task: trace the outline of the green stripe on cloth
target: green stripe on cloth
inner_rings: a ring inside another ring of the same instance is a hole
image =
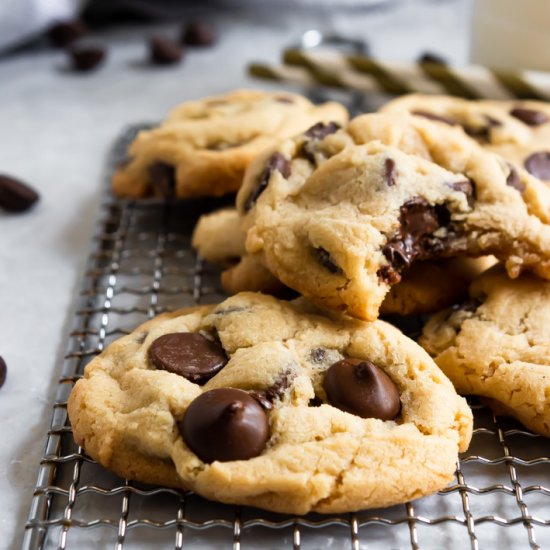
[[[519,74],[506,71],[502,71],[495,69],[490,69],[495,78],[506,88],[519,99],[527,99],[548,100],[548,96],[541,94],[538,90],[523,79]]]
[[[447,67],[436,63],[423,63],[418,65],[427,77],[437,82],[451,95],[462,97],[469,99],[477,99],[480,97],[478,93],[466,83],[464,82]]]
[[[255,77],[265,79],[276,81],[280,81],[285,80],[277,72],[270,67],[262,64],[253,63],[247,66],[247,70],[248,74]]]
[[[332,71],[327,71],[317,64],[312,61],[298,50],[285,50],[283,58],[284,62],[290,65],[299,66],[305,68],[317,82],[326,86],[347,89],[350,87],[341,80]]]
[[[355,71],[369,75],[375,79],[382,90],[390,94],[398,95],[411,93],[415,91],[408,86],[401,80],[386,70],[383,66],[372,59],[361,56],[347,56],[346,60]]]

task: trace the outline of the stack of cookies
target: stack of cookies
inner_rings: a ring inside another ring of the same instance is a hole
[[[297,94],[241,91],[178,106],[158,128],[138,134],[112,183],[119,196],[185,198],[238,191],[235,207],[203,215],[195,230],[192,242],[204,259],[223,265],[222,284],[231,297],[217,305],[196,307],[159,316],[114,343],[90,363],[71,395],[68,408],[75,439],[94,459],[124,477],[192,490],[210,499],[295,514],[341,512],[398,504],[443,489],[453,478],[458,453],[467,449],[472,435],[472,413],[460,393],[484,396],[497,412],[515,416],[531,429],[550,437],[550,335],[547,321],[550,310],[550,199],[544,137],[550,141],[550,106],[537,103],[512,104],[414,96],[397,99],[377,114],[365,114],[348,121],[347,111],[335,102],[316,106]],[[417,344],[379,316],[432,313]]]

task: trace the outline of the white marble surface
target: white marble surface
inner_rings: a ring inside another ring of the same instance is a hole
[[[150,27],[113,29],[98,36],[109,45],[109,60],[99,72],[81,77],[65,71],[63,54],[47,49],[22,52],[0,59],[0,173],[10,173],[30,182],[41,192],[42,200],[34,210],[22,215],[0,214],[0,353],[8,364],[8,379],[0,394],[0,548],[19,548],[51,411],[51,403],[61,365],[68,330],[97,212],[104,156],[116,134],[128,122],[159,119],[174,103],[240,86],[263,86],[246,78],[244,67],[249,60],[277,60],[280,49],[309,27],[327,26],[330,30],[364,35],[371,42],[375,55],[396,59],[409,59],[426,49],[437,51],[455,61],[464,61],[467,53],[467,21],[465,4],[462,0],[435,1],[397,2],[385,11],[341,13],[317,12],[284,18],[273,13],[254,13],[233,9],[217,16],[222,36],[216,48],[190,52],[184,63],[175,68],[150,68],[141,63],[145,55],[144,37],[155,29]],[[175,32],[177,25],[166,25],[161,30]]]

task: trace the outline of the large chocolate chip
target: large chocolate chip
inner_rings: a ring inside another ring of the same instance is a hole
[[[267,416],[264,410],[256,400],[243,390],[230,388],[218,388],[203,393],[192,402],[188,408],[183,419],[179,424],[179,428],[186,445],[204,462],[244,460],[260,455],[265,447],[269,436],[269,428]]]
[[[326,123],[320,122],[314,125],[303,134],[313,140],[322,140],[327,136],[334,133],[340,129],[340,125],[335,122],[330,122]]]
[[[547,115],[543,112],[531,109],[523,108],[515,108],[510,111],[511,115],[520,120],[525,124],[529,126],[538,126],[545,123],[549,120]]]
[[[256,186],[245,201],[245,210],[249,211],[262,193],[267,187],[271,176],[274,171],[279,171],[285,178],[289,177],[291,172],[290,163],[281,153],[275,152],[268,160],[262,172],[261,172],[259,180]]]
[[[164,335],[155,340],[150,347],[148,352],[150,361],[159,369],[166,370],[184,377],[189,380],[198,384],[203,384],[223,368],[227,362],[227,357],[222,347],[218,344],[209,340],[200,334],[194,333],[180,332],[182,333],[172,333]]]
[[[183,50],[177,43],[167,38],[160,36],[152,36],[149,41],[150,58],[152,63],[159,65],[165,65],[174,64],[180,62],[183,56]]]
[[[82,21],[77,19],[77,20],[59,22],[55,24],[48,30],[47,34],[50,41],[54,46],[62,48],[71,44],[86,34],[87,30],[85,25]]]
[[[36,191],[26,184],[12,177],[5,175],[0,175],[0,207],[13,212],[21,212],[26,210],[33,206],[39,199],[39,195]]]
[[[442,214],[436,205],[431,205],[424,199],[420,197],[416,197],[406,202],[400,209],[400,219],[403,232],[417,238],[424,235],[432,233],[446,222],[442,218]]]
[[[384,165],[384,181],[387,186],[394,186],[396,183],[396,165],[394,160],[390,158],[386,158]]]
[[[422,117],[427,119],[444,123],[448,125],[453,126],[458,124],[458,122],[452,118],[441,115],[437,115],[433,113],[423,110],[415,110],[410,112],[411,114]]]
[[[525,159],[524,164],[527,171],[536,177],[543,180],[550,180],[550,152],[546,151],[542,151],[540,152],[534,153]]]
[[[74,47],[69,52],[72,62],[73,69],[78,72],[88,72],[98,68],[105,58],[106,54],[106,49],[99,47]]]
[[[506,180],[506,184],[516,189],[522,193],[525,189],[525,185],[521,179],[517,171],[512,165],[508,165],[510,169],[509,175],[508,175]]]
[[[163,162],[157,162],[150,166],[148,171],[149,175],[149,180],[152,187],[154,195],[157,196],[169,198],[173,198],[175,194],[176,180],[174,166]]]
[[[337,274],[342,274],[343,272],[341,268],[333,261],[329,252],[325,249],[321,247],[316,247],[318,248],[313,248],[313,254],[316,260],[325,268],[332,273]]]
[[[469,207],[473,206],[476,196],[476,191],[475,182],[470,179],[449,183],[449,187],[450,187],[456,191],[464,193],[466,196]]]
[[[6,379],[7,373],[7,366],[3,358],[0,355],[0,389],[4,384]]]
[[[181,40],[183,44],[194,46],[208,46],[212,45],[217,41],[217,37],[213,27],[206,23],[201,21],[193,21],[186,25],[183,31]]]
[[[396,386],[385,372],[370,362],[365,360],[349,358],[336,363],[327,370],[323,384],[326,393],[330,403],[337,408],[364,418],[377,418],[383,420],[392,420],[399,414],[401,405],[399,392]]]

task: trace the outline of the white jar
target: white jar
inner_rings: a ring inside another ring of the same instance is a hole
[[[471,44],[471,62],[499,69],[517,69],[550,70],[550,0],[473,0]]]

